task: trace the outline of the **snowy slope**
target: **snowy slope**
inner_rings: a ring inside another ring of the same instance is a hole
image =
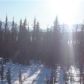
[[[11,80],[12,84],[19,84],[19,73],[21,70],[22,79],[22,83],[25,84],[46,84],[46,80],[49,78],[51,73],[49,68],[44,68],[46,67],[41,64],[33,64],[29,66],[25,65],[15,64],[11,63],[7,63],[4,67],[5,67],[5,73],[9,67],[11,71]],[[5,81],[4,84],[7,84],[6,80],[3,81]]]
[[[7,72],[8,68],[10,68],[11,72],[11,80],[12,84],[21,84],[21,83],[19,83],[20,78],[19,76],[21,71],[21,75],[22,84],[44,84],[48,84],[47,82],[49,81],[47,80],[52,80],[50,81],[54,80],[49,78],[53,77],[51,75],[52,71],[51,73],[52,70],[51,69],[46,67],[42,64],[34,64],[28,65],[14,64],[11,62],[10,63],[6,63],[6,65],[4,65],[4,67],[5,71],[3,72]],[[62,67],[58,66],[57,67],[54,74],[53,78],[54,78],[55,82],[51,82],[54,84],[67,84],[65,83],[70,84],[80,84],[79,80],[80,82],[80,78],[79,75],[80,77],[80,73],[79,69],[74,66],[70,66],[68,70],[64,69],[66,68],[63,69]],[[3,83],[4,84],[8,84],[6,80],[6,78],[4,78]],[[65,73],[66,73],[68,78],[67,77],[67,81],[66,78]],[[2,84],[1,82],[0,80],[0,84]]]

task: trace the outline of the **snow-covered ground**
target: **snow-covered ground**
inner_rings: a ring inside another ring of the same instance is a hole
[[[50,80],[52,81],[53,82],[49,84],[79,84],[80,84],[80,72],[79,69],[74,66],[70,66],[68,70],[66,68],[58,66],[57,67],[54,71],[55,71],[54,74],[54,76],[52,76],[52,71],[51,69],[46,67],[42,64],[34,64],[28,65],[14,64],[11,62],[8,63],[7,62],[5,66],[4,64],[5,72],[6,72],[8,68],[10,68],[11,74],[11,80],[12,84],[20,84],[19,81],[19,76],[21,72],[21,74],[22,84],[48,84],[50,83],[47,83],[48,80]],[[4,84],[8,84],[6,80],[4,78],[3,83]],[[54,77],[53,79],[50,77]],[[1,81],[0,84],[2,84]],[[81,84],[84,84],[82,82]]]
[[[28,66],[26,65],[15,64],[11,63],[7,63],[4,67],[5,67],[5,73],[9,67],[11,71],[11,80],[12,84],[19,84],[19,75],[21,71],[22,80],[22,84],[46,84],[48,78],[50,77],[51,73],[51,69],[45,67],[44,65],[40,64],[33,64],[29,66],[28,64]],[[7,84],[6,80],[4,80],[4,84]],[[1,81],[0,83],[1,84]]]
[[[70,66],[68,70],[67,71],[62,68],[59,66],[58,66],[56,70],[57,73],[56,78],[57,82],[54,84],[80,84],[80,73],[79,69],[74,66]],[[82,84],[83,84],[83,83],[82,82]]]

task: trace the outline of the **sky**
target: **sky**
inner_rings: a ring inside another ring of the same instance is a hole
[[[12,21],[13,16],[15,20],[18,24],[20,19],[25,20],[23,19],[27,18],[27,20],[30,25],[30,26],[34,24],[33,23],[34,18],[38,19],[36,20],[40,22],[40,26],[43,28],[49,27],[54,25],[53,24],[56,18],[56,16],[58,17],[60,24],[68,24],[83,23],[84,21],[84,0],[0,0],[0,20],[4,21],[5,19],[5,17],[7,14],[9,21]]]

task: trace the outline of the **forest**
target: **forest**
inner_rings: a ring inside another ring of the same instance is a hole
[[[40,24],[37,20],[36,17],[33,22],[32,29],[30,27],[26,18],[24,21],[20,20],[19,24],[15,23],[14,18],[13,19],[11,23],[10,21],[11,25],[9,25],[8,17],[6,15],[6,18],[4,22],[0,21],[0,57],[6,58],[5,59],[5,60],[10,59],[14,62],[17,62],[23,64],[30,64],[28,63],[32,60],[36,62],[40,62],[48,66],[55,66],[56,64],[63,65],[71,65],[73,63],[70,58],[71,54],[70,53],[70,43],[69,45],[70,41],[72,46],[73,46],[74,54],[74,60],[76,65],[81,65],[81,67],[84,63],[84,45],[83,47],[84,41],[84,24],[77,24],[73,27],[73,31],[66,31],[65,26],[61,25],[58,20],[58,18],[56,18],[52,27],[50,28],[46,28],[46,30],[41,29]],[[72,34],[72,39],[70,39],[70,35],[68,34]]]

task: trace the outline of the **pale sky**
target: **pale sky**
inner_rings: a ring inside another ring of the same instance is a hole
[[[22,18],[24,21],[25,17],[26,17],[30,25],[34,24],[33,23],[33,22],[34,17],[36,17],[38,21],[39,21],[42,28],[44,28],[52,26],[54,21],[57,15],[60,23],[71,24],[76,23],[80,23],[84,22],[84,0],[0,0],[0,18],[3,22],[5,19],[5,17],[7,14],[10,22],[14,16],[16,22],[20,22],[18,21]]]

